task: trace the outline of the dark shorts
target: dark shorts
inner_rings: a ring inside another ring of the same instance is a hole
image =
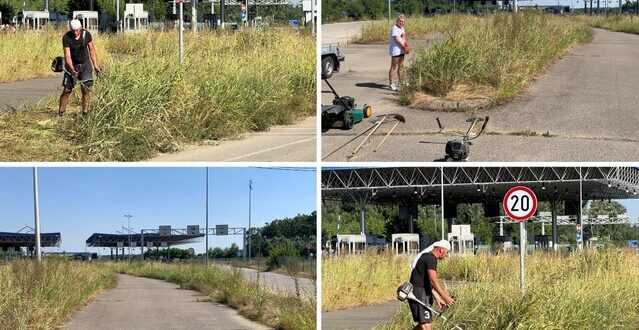
[[[432,323],[433,317],[432,312],[420,304],[409,299],[408,303],[412,314],[413,321],[419,324],[428,323]],[[413,291],[414,295],[420,300],[429,306],[432,305],[433,299],[431,295],[427,295],[424,288],[414,286]]]
[[[404,60],[405,56],[405,55],[403,52],[402,54],[394,56],[392,56],[392,58],[397,59],[399,59]]]
[[[75,87],[77,81],[81,82],[84,86],[89,88],[93,86],[93,68],[91,63],[82,63],[78,64],[75,64],[75,68],[79,75],[78,77],[72,77],[69,73],[65,72],[64,75],[62,84],[65,90],[70,91]]]

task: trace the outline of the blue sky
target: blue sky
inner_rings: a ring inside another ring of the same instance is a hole
[[[123,214],[133,214],[131,226],[137,233],[142,228],[155,228],[159,225],[171,225],[175,228],[184,228],[191,223],[205,227],[205,168],[177,167],[113,167],[109,168],[87,167],[39,168],[40,196],[40,212],[42,232],[62,232],[62,247],[49,251],[86,251],[85,241],[93,232],[114,233],[127,225]],[[315,172],[236,167],[232,168],[209,168],[209,224],[213,227],[217,224],[227,224],[231,227],[248,226],[248,180],[253,179],[252,226],[261,226],[275,218],[291,217],[297,214],[315,212]],[[0,231],[14,232],[26,225],[33,227],[33,207],[32,168],[0,168]],[[241,246],[242,239],[238,236],[210,237],[210,247],[225,247],[234,242]],[[199,251],[204,251],[204,242],[182,246],[192,247]],[[87,251],[107,252],[91,249]]]

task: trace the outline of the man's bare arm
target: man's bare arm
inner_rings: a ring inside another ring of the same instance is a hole
[[[70,48],[66,47],[64,48],[65,62],[65,63],[67,67],[72,74],[76,74],[77,73],[74,66],[71,56]]]
[[[91,61],[93,66],[95,70],[99,72],[101,69],[97,61],[97,56],[95,48],[93,43],[92,41],[88,43],[88,44],[90,56]]]
[[[447,305],[451,305],[455,302],[454,301],[450,296],[446,290],[439,283],[437,275],[437,271],[430,269],[427,270],[428,273],[431,285],[434,291],[436,291],[441,297],[446,304]]]

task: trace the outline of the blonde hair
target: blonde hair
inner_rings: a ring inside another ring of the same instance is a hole
[[[400,19],[404,19],[405,21],[406,17],[404,14],[399,14],[396,19],[396,22],[400,20]]]

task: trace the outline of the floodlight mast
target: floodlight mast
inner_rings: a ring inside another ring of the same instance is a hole
[[[37,167],[33,167],[33,181],[34,203],[34,208],[35,236],[35,248],[36,258],[37,262],[41,262],[42,258],[41,257],[41,245],[40,228],[39,205],[39,195],[38,178],[38,174]]]

